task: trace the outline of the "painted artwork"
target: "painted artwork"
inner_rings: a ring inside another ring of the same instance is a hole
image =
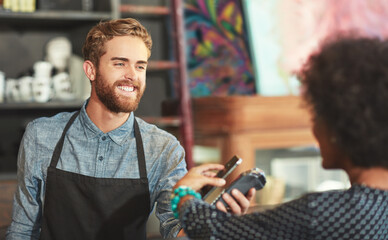
[[[186,51],[188,66],[189,89],[192,97],[213,96],[244,95],[250,95],[255,94],[256,90],[249,48],[247,32],[242,11],[241,0],[185,0],[185,17]]]
[[[363,36],[388,38],[388,26],[387,22],[388,10],[388,0],[276,0],[248,0],[243,2],[244,10],[249,33],[252,53],[256,80],[257,93],[266,96],[289,95],[296,95],[300,93],[299,84],[295,76],[303,64],[313,51],[318,50],[323,39],[341,32],[353,32]]]

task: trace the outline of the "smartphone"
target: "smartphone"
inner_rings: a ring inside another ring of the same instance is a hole
[[[219,171],[216,176],[218,178],[223,178],[225,179],[236,167],[242,163],[242,159],[235,155],[223,166],[225,166],[224,169]],[[212,194],[213,191],[217,189],[217,187],[210,186],[206,186],[201,189],[201,194],[203,197],[204,200],[208,195]]]
[[[221,195],[225,193],[227,193],[233,197],[230,192],[234,189],[238,189],[242,194],[246,195],[251,188],[256,188],[254,189],[259,190],[264,187],[266,183],[266,179],[264,171],[258,168],[254,168],[250,170],[242,173],[241,173],[239,177],[230,184],[217,198],[213,200],[214,203],[218,201],[222,202],[226,207],[228,207],[227,203],[222,199]]]
[[[217,201],[221,201],[226,207],[228,207],[222,198],[222,194],[226,193],[230,194],[233,189],[238,189],[242,194],[246,195],[249,190],[254,187],[257,191],[264,187],[266,180],[264,172],[258,168],[254,168],[245,172],[244,172],[235,180],[226,187],[218,187],[212,191],[212,193],[207,195],[206,198],[203,198],[204,201],[212,205],[216,203]]]

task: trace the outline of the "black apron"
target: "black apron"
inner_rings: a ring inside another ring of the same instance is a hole
[[[134,121],[134,127],[136,142],[140,179],[95,178],[61,170],[56,168],[62,149],[66,133],[80,112],[76,112],[71,118],[65,127],[61,137],[55,148],[47,174],[46,189],[41,230],[41,239],[64,239],[69,240],[80,239],[84,240],[91,239],[105,239],[109,240],[124,239],[146,239],[146,224],[150,211],[150,198],[143,145],[138,125],[136,119]]]

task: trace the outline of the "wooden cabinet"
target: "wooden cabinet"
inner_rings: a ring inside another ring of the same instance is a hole
[[[234,171],[231,177],[232,179],[238,176],[240,172],[255,167],[255,149],[285,148],[316,144],[310,128],[310,117],[308,111],[302,107],[302,103],[300,97],[295,96],[275,97],[251,96],[229,96],[227,97],[211,97],[197,98],[193,100],[194,131],[195,135],[195,143],[199,145],[212,146],[219,148],[221,151],[221,160],[225,162],[229,160],[232,156],[236,154],[243,159],[243,163],[239,166],[238,171]]]

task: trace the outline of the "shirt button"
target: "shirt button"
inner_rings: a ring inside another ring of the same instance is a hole
[[[103,136],[102,139],[104,142],[106,140],[106,136]]]
[[[99,159],[101,162],[103,160],[103,156],[99,156],[98,160]]]

